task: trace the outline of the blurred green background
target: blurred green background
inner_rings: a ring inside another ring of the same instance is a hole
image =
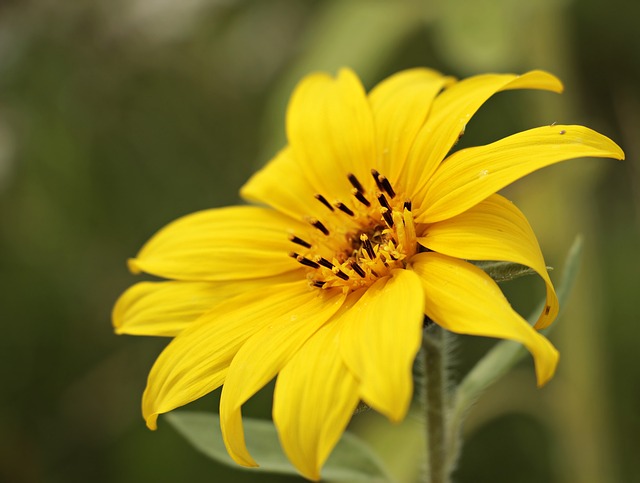
[[[620,0],[538,0],[325,1],[155,0],[77,1],[15,0],[0,3],[0,267],[2,336],[0,342],[0,482],[125,482],[302,481],[294,477],[266,477],[226,468],[196,453],[166,423],[156,432],[147,431],[139,413],[147,372],[167,340],[114,336],[110,326],[110,310],[117,296],[137,279],[127,272],[125,262],[154,231],[178,216],[201,209],[237,203],[239,186],[283,144],[283,115],[289,93],[301,76],[312,70],[353,66],[368,88],[400,68],[430,66],[459,77],[490,71],[521,72],[534,68],[548,69],[564,79],[566,94],[507,92],[494,97],[470,123],[461,145],[484,143],[526,128],[557,122],[587,125],[613,138],[625,149],[628,161],[576,160],[545,169],[510,187],[506,193],[525,211],[537,233],[549,265],[559,267],[576,233],[585,235],[585,251],[579,281],[551,338],[563,354],[559,371],[549,386],[537,391],[530,359],[486,394],[468,419],[465,449],[455,478],[459,483],[508,482],[599,483],[640,481],[637,457],[640,450],[640,352],[639,267],[640,36],[637,29],[640,3]],[[369,414],[355,419],[355,430],[373,437],[384,436],[380,449],[400,479],[413,480],[406,458],[416,446],[415,439]],[[504,287],[516,307],[526,313],[544,292],[541,281],[529,278]],[[454,377],[460,377],[493,341],[460,338]],[[268,390],[249,403],[246,413],[268,417],[270,404]],[[217,393],[195,404],[200,409],[216,410]]]

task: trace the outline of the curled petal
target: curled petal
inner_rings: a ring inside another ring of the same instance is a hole
[[[513,340],[522,343],[534,357],[538,386],[542,386],[551,379],[555,371],[559,357],[558,352],[548,340],[534,329],[519,315],[513,310],[495,282],[484,272],[476,266],[464,261],[433,252],[417,254],[412,260],[412,268],[420,276],[426,300],[425,313],[436,323],[446,329],[456,333]]]
[[[547,303],[535,327],[539,329],[546,327],[556,318],[559,309],[558,300],[535,235],[526,218],[514,204],[500,195],[495,194],[466,211],[454,217],[433,224],[428,227],[424,236],[418,239],[420,244],[436,252],[458,258],[469,260],[482,260],[505,261],[522,264],[534,269],[545,281],[547,293]]]

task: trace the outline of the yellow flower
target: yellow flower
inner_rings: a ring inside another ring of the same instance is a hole
[[[389,77],[367,94],[352,71],[343,69],[336,78],[322,73],[309,75],[298,84],[289,105],[286,123],[288,145],[241,189],[244,198],[259,205],[205,210],[176,220],[155,234],[129,264],[131,271],[157,275],[170,281],[137,283],[123,294],[113,310],[116,332],[174,337],[153,366],[143,398],[143,413],[149,428],[155,429],[158,415],[193,401],[221,386],[220,418],[225,444],[232,458],[245,467],[257,465],[246,449],[240,408],[254,394],[277,375],[272,414],[286,455],[305,477],[318,480],[320,469],[344,430],[360,400],[395,422],[404,419],[412,396],[412,364],[421,344],[424,315],[451,332],[509,339],[522,343],[532,353],[539,386],[553,377],[559,352],[537,330],[551,324],[558,312],[558,302],[535,236],[523,213],[496,192],[512,182],[546,165],[581,156],[624,158],[622,150],[609,139],[583,126],[551,125],[525,131],[487,145],[463,149],[447,156],[477,109],[497,91],[520,89],[563,90],[560,82],[547,72],[533,71],[523,75],[481,75],[457,82],[429,69],[411,69]],[[534,328],[512,309],[493,279],[467,260],[500,260],[524,264],[535,270],[547,285],[547,303]]]

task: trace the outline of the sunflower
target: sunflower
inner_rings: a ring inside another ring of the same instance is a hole
[[[457,81],[430,69],[405,70],[386,79],[367,94],[356,74],[345,68],[335,77],[319,72],[303,78],[293,93],[286,117],[287,146],[245,184],[240,195],[254,204],[211,209],[182,217],[158,231],[128,263],[132,272],[152,274],[169,280],[137,283],[125,292],[115,305],[113,319],[117,333],[174,337],[152,367],[141,406],[149,429],[156,429],[158,415],[186,404],[222,386],[220,409],[221,428],[228,452],[239,465],[257,466],[245,446],[240,407],[277,375],[272,413],[284,451],[300,473],[310,479],[319,479],[320,470],[361,400],[394,422],[405,418],[413,393],[412,366],[421,344],[425,316],[449,332],[517,340],[533,355],[538,385],[543,385],[554,375],[559,353],[538,330],[550,325],[559,311],[557,298],[535,235],[522,212],[496,191],[537,169],[564,160],[586,156],[624,158],[622,150],[608,138],[580,125],[549,125],[518,133],[490,144],[450,152],[478,108],[496,92],[517,89],[563,90],[560,81],[546,72],[532,71],[521,76],[488,74]],[[508,261],[531,267],[546,283],[546,304],[534,328],[513,310],[495,282],[470,260]]]

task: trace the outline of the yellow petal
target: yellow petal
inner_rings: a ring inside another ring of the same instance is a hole
[[[291,148],[286,148],[281,151],[263,168],[254,174],[241,189],[241,196],[248,201],[266,204],[296,219],[302,220],[306,217],[314,217],[320,219],[327,214],[327,208],[318,201],[314,196],[318,191],[316,186],[306,178],[305,171],[293,157]]]
[[[175,336],[224,297],[224,290],[221,292],[216,284],[203,282],[141,282],[129,288],[117,301],[113,311],[113,324],[117,334],[169,336]]]
[[[553,376],[559,359],[559,353],[548,340],[534,329],[519,315],[513,310],[495,282],[483,271],[470,263],[433,252],[417,254],[412,260],[412,268],[420,276],[426,300],[425,312],[436,323],[449,331],[462,334],[491,337],[513,340],[522,343],[534,357],[538,385],[542,386]]]
[[[276,276],[258,279],[223,282],[191,282],[177,281],[155,282],[141,282],[127,289],[115,304],[112,315],[115,332],[119,334],[161,336],[176,336],[199,317],[219,303],[244,292],[260,289],[271,285],[302,280],[306,277],[302,270]]]
[[[305,478],[319,481],[321,468],[344,431],[358,403],[358,382],[344,364],[339,351],[339,337],[341,320],[332,320],[316,332],[286,365],[278,376],[274,393],[273,418],[279,433],[283,448],[289,459]]]
[[[427,121],[419,133],[410,153],[403,179],[407,181],[411,193],[418,193],[457,141],[471,118],[484,103],[497,92],[512,89],[541,89],[559,92],[563,89],[559,80],[550,74],[540,71],[532,71],[520,76],[509,74],[488,74],[471,77],[454,84],[437,97]],[[414,197],[414,206],[421,201]]]
[[[298,350],[342,305],[345,295],[336,290],[313,290],[311,298],[307,297],[303,302],[291,300],[288,311],[274,316],[269,316],[265,327],[251,337],[236,354],[229,368],[223,388],[220,403],[220,419],[223,438],[228,452],[237,463],[244,466],[257,466],[246,448],[241,416],[241,406],[254,394],[272,379],[284,366]]]
[[[400,72],[389,77],[376,86],[369,94],[369,99],[373,112],[376,128],[377,149],[379,157],[377,168],[384,175],[395,185],[416,136],[430,112],[433,101],[442,88],[452,80],[433,70],[421,68],[416,68]],[[402,181],[398,185],[403,186]]]
[[[424,237],[418,238],[420,244],[436,252],[458,258],[470,260],[489,260],[513,262],[528,266],[536,271],[545,280],[547,292],[547,303],[535,326],[539,329],[546,327],[556,318],[559,309],[558,300],[547,270],[545,262],[535,235],[524,215],[513,203],[499,195],[495,194],[459,215],[428,226]]]
[[[421,344],[421,338],[424,308],[424,298],[419,278],[413,272],[406,270],[394,270],[390,278],[381,279],[367,289],[365,294],[344,316],[347,320],[340,336],[342,356],[349,368],[360,382],[361,398],[369,405],[395,422],[402,421],[409,406],[413,392],[412,365]]]
[[[294,157],[308,179],[314,183],[318,192],[328,198],[331,203],[334,198],[341,200],[347,199],[350,194],[351,187],[346,174],[353,173],[363,182],[372,183],[370,171],[372,160],[376,160],[375,151],[374,128],[372,113],[364,90],[357,76],[351,70],[343,69],[335,80],[326,74],[315,74],[305,77],[298,85],[293,94],[287,111],[286,126],[288,140]]]
[[[249,206],[237,206],[197,212],[178,219],[163,228],[146,243],[135,258],[129,261],[130,269],[135,272],[143,271],[158,276],[180,280],[197,281],[221,281],[267,277],[294,270],[300,267],[288,254],[292,247],[288,238],[289,232],[306,230],[307,226],[271,209]]]
[[[219,387],[224,381],[231,360],[248,338],[280,317],[289,316],[293,307],[303,306],[312,302],[317,297],[314,290],[310,290],[306,281],[292,283],[267,287],[258,292],[245,293],[217,305],[215,309],[205,314],[180,333],[161,353],[150,372],[147,385],[143,397],[143,415],[150,429],[155,429],[158,415],[172,410],[201,397]]]
[[[429,223],[446,219],[461,213],[516,180],[540,168],[565,160],[582,157],[606,157],[624,159],[624,154],[620,147],[606,137],[586,127],[554,125],[532,129],[513,135],[488,145],[465,149],[452,154],[440,167],[428,183],[420,212],[416,217],[419,222]]]

